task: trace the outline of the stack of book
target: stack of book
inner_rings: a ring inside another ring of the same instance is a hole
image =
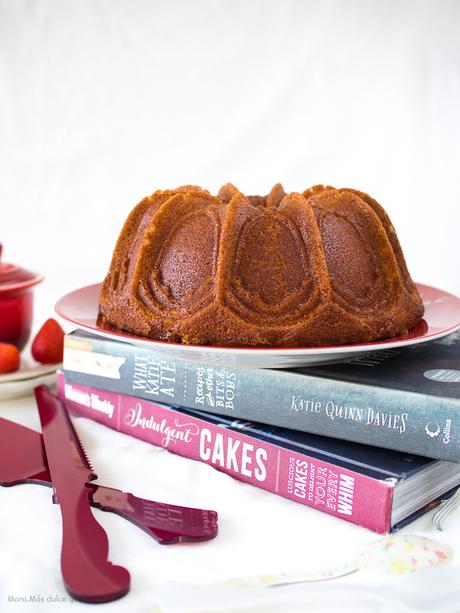
[[[170,359],[147,348],[96,336],[78,330],[66,336],[63,370],[58,373],[58,391],[74,414],[85,416],[186,457],[205,462],[243,481],[383,534],[396,530],[449,496],[460,483],[460,332],[429,343],[399,349],[382,351],[341,364],[286,370],[241,369]]]

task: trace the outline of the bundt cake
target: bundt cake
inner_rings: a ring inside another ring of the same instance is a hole
[[[337,189],[327,186],[315,186],[302,193],[285,194],[281,185],[276,185],[267,197],[246,196],[227,183],[216,197],[199,187],[187,186],[173,190],[159,191],[141,201],[130,214],[121,231],[100,296],[99,325],[163,341],[204,345],[274,347],[300,347],[368,342],[401,335],[420,321],[423,314],[422,301],[408,272],[394,228],[382,207],[365,193],[352,189]]]

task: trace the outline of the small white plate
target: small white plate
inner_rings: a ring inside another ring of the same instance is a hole
[[[20,369],[12,373],[0,374],[0,401],[10,399],[27,395],[32,392],[34,387],[41,384],[53,384],[55,377],[55,373],[60,364],[40,364],[34,361],[30,354],[30,350],[28,346],[21,354],[21,362]]]
[[[117,331],[104,330],[97,325],[98,305],[101,284],[95,284],[75,290],[61,298],[56,305],[55,310],[60,317],[84,330],[113,340],[147,347],[160,354],[174,358],[218,365],[251,368],[292,368],[341,361],[376,351],[412,345],[438,339],[460,328],[460,299],[442,290],[420,284],[416,284],[425,305],[425,315],[422,321],[404,337],[371,343],[339,346],[292,348],[257,348],[223,347],[178,344],[154,340]]]
[[[56,380],[56,376],[55,372],[44,374],[38,377],[16,381],[10,381],[0,385],[0,401],[9,400],[25,396],[31,394],[36,386],[44,384],[49,386],[53,386]]]

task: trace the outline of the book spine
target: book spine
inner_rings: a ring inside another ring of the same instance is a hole
[[[63,374],[58,372],[57,386],[59,395],[66,401],[66,405],[72,413],[90,418],[117,430],[191,459],[202,461],[244,482],[383,534],[390,532],[391,509],[394,482],[374,479],[361,474],[255,438],[245,433],[228,429],[177,409],[125,395],[92,388],[67,382]]]
[[[173,359],[146,348],[96,337],[90,337],[74,333],[65,337],[64,370],[67,381],[168,404],[207,411],[212,413],[323,435],[447,461],[460,462],[460,404],[457,400],[376,386],[352,383],[309,374],[279,370],[229,368]]]

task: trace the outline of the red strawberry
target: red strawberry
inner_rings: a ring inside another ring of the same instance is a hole
[[[13,372],[19,369],[20,363],[20,354],[16,346],[8,343],[0,343],[0,373],[6,373]]]
[[[44,364],[50,364],[62,362],[63,358],[64,338],[64,332],[55,319],[48,319],[41,328],[34,339],[31,350],[33,358],[37,361]]]

